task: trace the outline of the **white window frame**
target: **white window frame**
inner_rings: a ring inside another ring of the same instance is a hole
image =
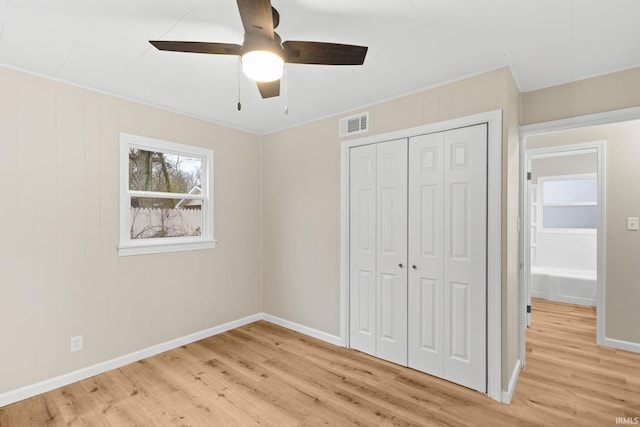
[[[597,234],[597,228],[544,228],[544,206],[597,206],[597,202],[554,203],[544,203],[543,184],[546,181],[578,180],[583,179],[593,179],[597,181],[597,173],[588,173],[586,174],[580,174],[553,176],[538,177],[536,189],[537,197],[537,228],[539,233],[548,234]]]
[[[121,256],[161,253],[215,248],[214,228],[213,172],[214,158],[213,150],[170,142],[152,138],[124,133],[120,133],[120,197],[119,242],[118,251]],[[134,148],[147,151],[174,154],[202,159],[201,182],[201,194],[197,195],[177,193],[168,193],[141,191],[134,191],[129,189],[129,148]],[[130,210],[132,197],[151,197],[166,198],[185,198],[202,200],[202,228],[200,236],[158,238],[150,239],[130,239]]]

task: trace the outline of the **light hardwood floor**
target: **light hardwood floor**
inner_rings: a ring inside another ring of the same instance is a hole
[[[191,344],[0,409],[0,427],[39,426],[288,426],[349,425],[370,426],[387,425],[410,426],[444,425],[448,426],[579,425],[616,426],[616,417],[640,417],[640,354],[595,346],[595,313],[593,308],[534,300],[532,326],[527,333],[527,367],[521,373],[511,405],[500,404],[477,392],[354,351],[336,347],[265,322],[259,322]]]

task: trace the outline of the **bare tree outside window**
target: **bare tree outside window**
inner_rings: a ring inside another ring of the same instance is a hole
[[[171,237],[200,236],[202,231],[202,217],[201,200],[194,198],[190,200],[189,196],[201,196],[201,188],[202,159],[174,154],[129,148],[129,190],[148,193],[148,197],[131,197],[130,239],[147,239]],[[153,193],[174,193],[180,197],[173,198]]]

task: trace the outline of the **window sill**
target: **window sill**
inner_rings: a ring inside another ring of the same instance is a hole
[[[119,245],[118,250],[119,256],[129,256],[151,254],[176,252],[196,250],[211,249],[216,247],[217,240],[210,239],[212,240],[203,240],[195,241],[191,240],[176,242],[169,242],[165,241],[155,242],[143,242],[127,243]]]
[[[555,228],[552,229],[548,228],[540,228],[538,231],[539,234],[557,234],[570,235],[568,234],[575,235],[597,235],[597,229],[587,229]]]

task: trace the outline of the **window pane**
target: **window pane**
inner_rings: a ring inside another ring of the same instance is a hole
[[[176,193],[190,193],[195,187],[200,187],[201,183],[202,160],[198,158],[141,150],[134,148],[129,149],[129,189],[139,191],[152,191]]]
[[[586,206],[547,206],[543,207],[543,228],[559,228],[582,229],[596,229],[596,205],[588,205]]]
[[[587,203],[591,202],[595,203],[597,200],[597,181],[594,177],[589,179],[560,180],[550,181],[543,181],[543,203]]]
[[[193,199],[167,199],[139,198],[133,197],[131,201],[130,214],[130,239],[145,239],[192,236],[202,236],[202,218],[201,201]]]

